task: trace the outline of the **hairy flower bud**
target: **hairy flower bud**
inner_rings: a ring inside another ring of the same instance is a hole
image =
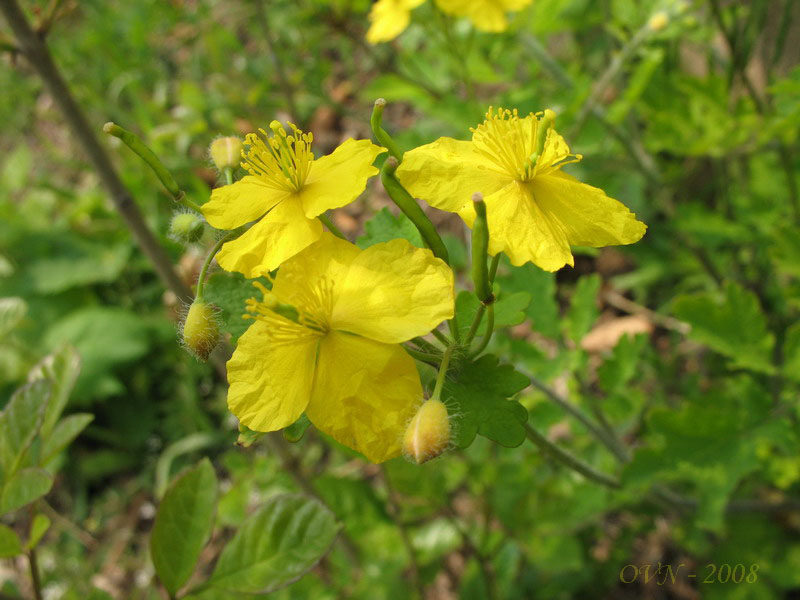
[[[212,160],[217,169],[222,171],[228,168],[234,169],[239,166],[241,159],[241,154],[243,147],[243,143],[241,139],[232,136],[218,138],[211,143],[209,151]]]
[[[198,241],[202,236],[204,229],[204,219],[199,215],[193,212],[178,212],[173,217],[170,223],[169,230],[169,235],[179,241],[189,243]]]
[[[440,400],[432,399],[424,402],[408,425],[404,436],[403,447],[404,455],[418,464],[423,463],[442,454],[449,446],[451,431],[447,408]]]
[[[201,360],[206,360],[218,343],[219,335],[219,326],[214,306],[199,300],[195,300],[190,307],[183,324],[182,333],[183,341],[187,349]]]
[[[648,22],[649,28],[653,31],[660,31],[664,29],[669,23],[669,15],[664,11],[660,11],[653,14],[650,18]]]

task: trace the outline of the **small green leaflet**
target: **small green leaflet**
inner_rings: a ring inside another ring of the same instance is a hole
[[[411,221],[404,215],[395,216],[385,206],[371,219],[364,224],[366,233],[357,239],[356,244],[359,248],[364,249],[375,244],[392,240],[398,238],[406,239],[412,244],[418,247],[424,247],[420,234]]]

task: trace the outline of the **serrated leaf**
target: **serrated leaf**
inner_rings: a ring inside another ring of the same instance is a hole
[[[0,415],[0,465],[5,479],[10,478],[19,467],[25,455],[41,425],[52,388],[52,383],[48,380],[40,380],[24,386],[15,392]]]
[[[0,495],[0,515],[12,512],[36,500],[49,492],[53,483],[53,478],[43,469],[35,468],[21,469],[9,480],[5,484]]]
[[[25,545],[25,550],[29,550],[36,547],[50,527],[51,523],[50,519],[45,514],[37,513],[32,521],[28,539]]]
[[[580,277],[575,288],[566,321],[568,335],[577,345],[591,329],[599,314],[597,303],[597,297],[602,279],[596,274]]]
[[[80,370],[80,357],[75,349],[70,346],[66,346],[48,356],[35,366],[28,375],[28,381],[31,382],[42,379],[50,379],[53,384],[52,394],[47,406],[41,429],[41,436],[45,439],[49,436],[62,413],[68,401],[77,380]]]
[[[500,292],[494,306],[494,329],[517,325],[523,322],[526,316],[525,311],[530,301],[530,296],[527,292],[505,293]],[[456,301],[456,312],[460,329],[464,337],[470,328],[480,304],[480,300],[471,292],[463,291],[458,294]],[[486,332],[487,318],[485,313],[476,334],[480,336]]]
[[[516,401],[508,399],[530,385],[528,378],[514,370],[511,365],[499,365],[497,357],[491,355],[485,355],[473,362],[466,362],[457,366],[448,376],[444,384],[442,398],[446,403],[450,413],[456,415],[454,442],[460,448],[465,448],[473,442],[477,433],[506,447],[516,447],[524,441],[526,433],[524,426],[527,421],[527,410]]]
[[[511,267],[507,275],[497,278],[505,290],[512,292],[527,292],[530,296],[531,300],[527,307],[526,312],[533,328],[540,333],[554,339],[560,337],[558,304],[555,297],[556,287],[554,273],[546,272],[531,264],[527,264],[521,267]]]
[[[270,499],[257,512],[247,519],[223,550],[212,576],[208,581],[211,586],[235,593],[256,594],[268,593],[286,586],[298,579],[316,564],[329,548],[339,529],[333,514],[316,499],[297,495],[282,495]]]
[[[22,553],[23,548],[19,537],[15,531],[9,527],[0,523],[0,559],[5,559],[14,557]]]
[[[27,305],[23,299],[18,297],[8,297],[4,298],[0,298],[0,336],[4,336],[15,328],[24,317],[27,311]]]
[[[83,413],[78,413],[66,417],[62,419],[57,423],[50,436],[45,439],[42,450],[42,455],[41,464],[46,465],[59,453],[65,448],[91,423],[94,418],[93,414]]]
[[[769,374],[775,371],[771,361],[774,336],[768,332],[766,318],[761,309],[756,295],[734,283],[729,283],[725,286],[724,297],[721,302],[714,296],[706,293],[680,297],[675,304],[675,313],[678,318],[690,324],[692,328],[688,337],[708,346],[713,350],[731,359],[733,367],[744,368]]]
[[[204,297],[206,301],[215,305],[220,310],[221,330],[231,335],[234,342],[244,333],[253,321],[242,318],[246,312],[246,301],[252,297],[261,298],[261,292],[253,285],[253,281],[257,281],[269,289],[272,285],[265,279],[248,280],[242,275],[237,273],[217,272],[208,277],[204,290]]]
[[[420,248],[424,247],[420,233],[409,219],[403,214],[395,216],[385,206],[364,224],[365,234],[356,239],[356,245],[362,249],[381,242],[387,242],[393,239],[401,238]]]
[[[614,393],[623,388],[636,373],[639,366],[639,358],[648,336],[642,335],[633,336],[625,335],[619,339],[611,354],[598,369],[598,380],[603,390],[610,394]]]
[[[211,533],[217,499],[217,483],[216,476],[209,460],[204,458],[198,465],[180,475],[168,489],[158,509],[150,540],[151,555],[158,576],[172,597],[185,584],[194,570],[197,560]]]

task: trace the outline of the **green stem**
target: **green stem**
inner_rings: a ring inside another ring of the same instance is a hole
[[[402,162],[403,157],[403,153],[389,134],[382,127],[382,119],[383,111],[387,103],[385,99],[380,98],[375,101],[370,120],[370,124],[373,134],[380,145],[386,148],[391,156],[395,158],[398,162]]]
[[[345,235],[333,223],[329,217],[326,213],[321,213],[323,214],[318,215],[318,219],[326,226],[331,233],[338,237],[342,239],[347,239]]]
[[[404,346],[407,353],[415,359],[428,364],[436,364],[440,361],[440,356],[438,355],[415,350],[406,346]]]
[[[394,157],[390,157],[385,162],[380,174],[382,184],[390,197],[400,209],[412,222],[421,234],[423,240],[435,255],[449,265],[450,263],[448,251],[434,226],[417,202],[395,177],[395,172],[398,166],[398,162]]]
[[[440,367],[437,376],[433,393],[431,396],[431,400],[440,400],[442,390],[452,353],[456,346],[452,345],[447,348],[443,354]]]
[[[426,352],[434,354],[440,351],[439,349],[431,343],[420,337],[413,337],[410,341]]]
[[[586,478],[611,488],[620,488],[619,481],[603,473],[598,471],[574,455],[554,444],[543,435],[528,424],[525,425],[527,436],[535,445],[555,459],[559,461],[564,465],[581,474]]]
[[[470,358],[476,357],[482,353],[485,350],[489,343],[493,334],[494,324],[494,304],[489,304],[487,307],[488,312],[487,319],[487,328],[481,342],[475,350],[470,353]]]
[[[493,257],[489,269],[489,278],[490,284],[494,282],[498,268],[500,260],[501,254],[499,253]]]
[[[224,170],[227,185],[232,185],[233,183],[233,171],[231,167],[226,167]]]
[[[203,301],[203,289],[207,272],[210,265],[216,255],[225,243],[239,236],[239,231],[237,230],[231,232],[219,239],[211,249],[202,266],[199,274],[196,288],[195,301]]]
[[[431,330],[431,334],[438,340],[446,347],[451,345],[451,340],[444,334],[437,329]]]
[[[480,304],[476,313],[469,331],[463,342],[465,346],[469,347],[475,336],[479,327],[486,309],[486,305]]]
[[[200,206],[185,197],[185,193],[180,188],[172,175],[166,168],[154,152],[142,142],[138,136],[112,122],[107,122],[103,128],[104,132],[121,140],[148,165],[174,200],[195,211],[201,212]]]

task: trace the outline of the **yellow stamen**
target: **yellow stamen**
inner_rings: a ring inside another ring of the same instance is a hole
[[[314,134],[301,132],[294,124],[289,123],[292,133],[288,135],[282,124],[273,120],[270,124],[271,136],[263,129],[259,129],[260,134],[250,133],[245,138],[246,149],[242,151],[243,160],[241,166],[251,174],[277,190],[300,191],[307,177],[314,159],[311,149]]]

